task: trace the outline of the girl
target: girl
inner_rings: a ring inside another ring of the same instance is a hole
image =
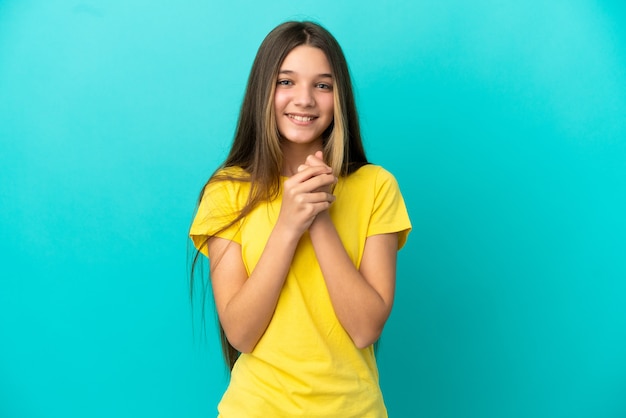
[[[232,370],[229,385],[218,407],[219,417],[386,417],[373,348],[391,311],[394,296],[397,250],[404,244],[411,226],[395,177],[381,167],[369,164],[363,149],[347,63],[335,38],[321,26],[310,22],[286,22],[270,32],[260,46],[250,74],[232,148],[226,160],[206,184],[189,234],[199,252],[209,257],[211,283],[227,360]]]

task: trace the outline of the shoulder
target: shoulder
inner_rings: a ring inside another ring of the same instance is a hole
[[[231,167],[226,167],[218,169],[211,177],[207,183],[202,193],[203,199],[211,196],[225,194],[230,194],[238,192],[241,188],[248,184],[249,175],[243,168],[236,166]]]
[[[379,187],[387,185],[397,186],[397,182],[393,174],[380,165],[370,164],[366,164],[345,178],[349,183],[358,184],[367,184],[371,187],[372,183]]]
[[[367,206],[366,202],[378,202],[401,197],[400,189],[397,181],[393,174],[380,165],[368,164],[361,167],[349,175],[341,178],[335,190],[337,196],[341,195],[343,199],[353,202],[358,201]]]
[[[250,189],[249,176],[247,172],[239,167],[228,167],[218,169],[211,177],[202,190],[198,204],[197,210],[197,214],[207,218],[219,213],[220,215],[237,213],[244,207],[248,197]]]
[[[209,220],[213,223],[217,219],[230,219],[238,213],[245,204],[248,194],[250,186],[248,173],[240,167],[226,167],[219,169],[213,174],[205,185],[201,193],[200,200],[197,209],[196,220]]]
[[[237,166],[231,166],[229,167],[224,167],[217,170],[211,177],[209,181],[209,184],[216,182],[223,181],[240,182],[244,182],[249,180],[250,174],[241,167]]]
[[[367,196],[371,205],[366,207],[370,210],[367,236],[380,234],[398,232],[398,249],[403,246],[411,229],[411,224],[408,213],[398,182],[392,173],[381,166],[371,164],[362,167],[353,173],[356,187],[351,187],[357,195]]]

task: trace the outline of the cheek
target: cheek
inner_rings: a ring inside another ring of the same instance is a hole
[[[320,104],[328,115],[332,118],[334,113],[334,99],[332,95],[325,95],[325,96]]]
[[[274,97],[274,105],[275,109],[277,112],[277,114],[280,109],[283,109],[288,102],[289,100],[288,95],[283,92],[277,90]]]

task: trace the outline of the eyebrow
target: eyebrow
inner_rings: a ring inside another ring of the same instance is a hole
[[[291,70],[281,70],[280,69],[279,74],[286,74],[288,75],[295,74],[295,72]],[[315,77],[333,78],[332,74],[328,73],[321,73],[323,74],[319,74]]]

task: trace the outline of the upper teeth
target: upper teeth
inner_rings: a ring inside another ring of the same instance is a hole
[[[313,120],[313,117],[303,116],[294,115],[290,115],[290,118],[294,119],[298,121],[304,122]]]

